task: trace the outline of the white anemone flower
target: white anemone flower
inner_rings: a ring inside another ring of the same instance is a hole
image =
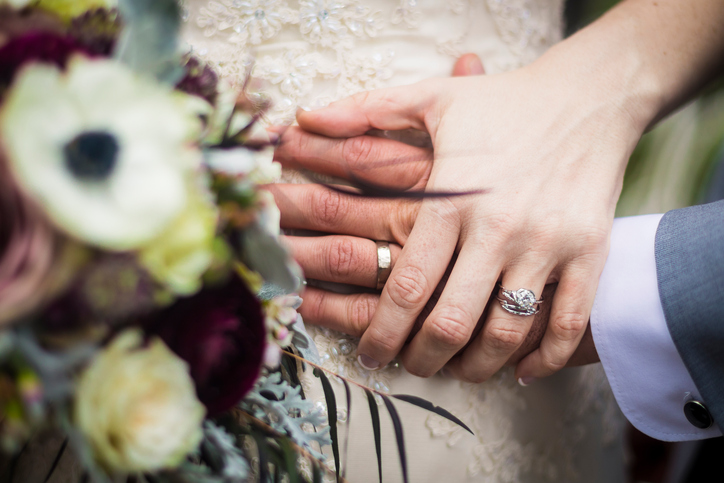
[[[19,73],[0,112],[0,135],[15,176],[28,193],[39,201],[55,224],[72,236],[92,245],[111,250],[130,250],[140,247],[160,234],[183,210],[187,202],[186,182],[191,171],[200,165],[201,154],[195,143],[201,134],[200,107],[198,100],[133,72],[122,64],[108,60],[90,60],[76,56],[69,64],[65,73],[50,65],[32,64]]]

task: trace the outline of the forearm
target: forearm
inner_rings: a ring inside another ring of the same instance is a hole
[[[687,100],[700,88],[719,73],[724,65],[724,3],[719,0],[625,0],[601,18],[551,49],[538,63],[543,67],[565,73],[572,92],[586,91],[597,100],[604,101],[614,108],[623,110],[631,119],[636,127],[643,131]]]

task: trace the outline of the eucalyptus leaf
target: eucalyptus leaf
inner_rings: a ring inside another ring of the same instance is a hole
[[[244,482],[248,477],[250,472],[250,468],[245,454],[238,448],[234,437],[226,432],[223,428],[208,420],[204,422],[204,433],[205,439],[203,448],[211,452],[210,456],[220,462],[221,464],[216,467],[217,473],[223,476],[225,483]]]
[[[375,398],[371,391],[365,388],[365,392],[367,397],[373,428],[373,433],[378,464],[379,482],[382,483],[382,469],[381,446],[381,430],[379,412]]]
[[[291,326],[293,333],[292,343],[303,358],[314,364],[319,365],[321,364],[320,357],[315,344],[307,332],[301,315],[298,314],[296,321]]]
[[[299,268],[292,258],[289,252],[280,244],[278,240],[262,228],[258,223],[254,223],[244,229],[242,233],[242,248],[241,259],[250,268],[258,272],[266,282],[273,283],[288,293],[296,292],[301,281],[301,273]]]
[[[181,23],[180,8],[176,0],[118,0],[118,6],[124,25],[114,53],[115,58],[126,64],[137,72],[156,77],[159,81],[170,84],[176,84],[183,75],[178,48],[178,41]]]
[[[323,461],[325,456],[315,449],[315,445],[324,446],[331,444],[328,427],[311,433],[302,429],[307,423],[314,427],[318,427],[326,422],[326,418],[317,410],[312,402],[301,397],[301,387],[292,387],[282,378],[279,372],[268,375],[262,375],[255,386],[240,404],[240,408],[260,420],[270,425],[274,430],[287,435],[299,446],[304,448],[314,457]]]

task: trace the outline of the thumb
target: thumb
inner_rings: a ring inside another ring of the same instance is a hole
[[[452,73],[453,76],[460,76],[481,75],[485,74],[485,70],[480,58],[475,54],[469,53],[461,56],[455,63]]]
[[[299,110],[296,115],[299,126],[304,130],[329,137],[345,138],[363,135],[371,129],[388,130],[401,130],[410,129],[425,130],[425,115],[437,98],[436,93],[440,80],[432,79],[411,85],[381,89],[359,93],[331,104],[324,108],[312,111]]]

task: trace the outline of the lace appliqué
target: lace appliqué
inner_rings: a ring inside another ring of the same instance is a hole
[[[530,63],[543,53],[547,48],[561,40],[562,32],[562,14],[563,4],[562,0],[487,0],[487,6],[494,20],[501,38],[508,46],[510,50],[516,57],[517,61],[511,65],[502,66],[506,71]]]
[[[358,339],[327,329],[308,326],[308,330],[316,345],[319,353],[322,367],[333,373],[353,380],[363,385],[384,393],[390,393],[392,382],[403,370],[398,363],[394,361],[381,370],[369,371],[361,367],[356,360],[356,355]]]
[[[578,479],[578,468],[574,459],[576,447],[589,436],[591,414],[601,423],[602,445],[612,445],[620,438],[625,426],[625,422],[599,364],[577,368],[578,373],[561,396],[567,403],[563,409],[564,416],[545,447],[529,442],[523,443],[513,435],[513,419],[505,415],[524,412],[529,406],[522,394],[523,389],[515,381],[512,368],[504,368],[485,383],[477,385],[462,383],[459,391],[465,400],[462,410],[455,411],[455,415],[475,429],[477,443],[472,446],[467,472],[470,479],[500,483],[516,483],[520,481],[572,481]],[[430,415],[425,423],[433,438],[443,438],[448,447],[454,447],[462,440],[470,436],[463,429],[447,420]]]
[[[297,20],[294,11],[287,6],[286,2],[279,0],[218,0],[209,2],[207,6],[201,8],[196,19],[196,24],[202,29],[205,36],[209,37],[221,32],[228,35],[227,40],[232,43],[243,45],[249,42],[255,45],[271,38],[280,31],[284,24],[293,23]]]

